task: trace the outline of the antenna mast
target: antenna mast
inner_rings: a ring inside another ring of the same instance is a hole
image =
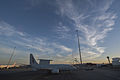
[[[9,65],[13,55],[14,55],[14,50],[15,52],[16,47],[14,47],[13,51],[9,60],[7,66],[8,69],[9,67]]]
[[[79,39],[78,30],[75,31],[77,32],[78,44],[79,50],[80,62],[82,65],[82,60],[80,47],[80,43]]]

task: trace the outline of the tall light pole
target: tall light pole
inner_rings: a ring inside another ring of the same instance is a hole
[[[107,58],[110,65],[110,60],[108,55]]]
[[[80,62],[82,65],[82,60],[80,47],[80,43],[79,39],[78,30],[75,31],[77,32],[78,44],[79,50]]]

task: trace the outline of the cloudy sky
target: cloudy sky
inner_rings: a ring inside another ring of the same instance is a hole
[[[33,53],[36,59],[41,58],[54,60],[53,63],[72,63],[73,59],[73,58],[77,58],[79,60],[78,48],[77,41],[76,30],[80,31],[79,32],[79,35],[81,47],[83,62],[91,62],[102,63],[107,61],[105,56],[110,56],[110,58],[115,57],[120,57],[120,26],[119,28],[120,22],[120,7],[119,9],[120,1],[118,0],[0,0],[0,64],[4,64],[8,63],[9,58],[13,51],[13,48],[16,47],[15,53],[12,59],[11,64],[15,62],[19,64],[28,64],[29,62],[29,53]]]

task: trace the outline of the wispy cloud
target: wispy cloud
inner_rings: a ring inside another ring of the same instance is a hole
[[[58,36],[56,36],[60,39],[67,39],[71,38],[71,34],[70,33],[71,29],[67,26],[63,25],[62,21],[61,23],[60,21],[59,23],[56,30],[55,31],[57,32]],[[59,36],[59,34],[60,34],[60,35]]]
[[[112,30],[115,27],[113,27],[115,23],[115,19],[117,18],[116,14],[111,11],[108,11],[110,7],[113,2],[113,0],[103,0],[99,2],[96,1],[98,0],[88,0],[88,2],[80,1],[78,1],[79,5],[78,4],[73,2],[73,0],[56,0],[57,4],[59,8],[59,12],[62,14],[59,14],[63,17],[67,16],[66,17],[73,21],[73,23],[72,23],[74,26],[74,30],[78,29],[81,34],[83,34],[82,38],[80,38],[82,44],[87,46],[83,48],[83,53],[87,53],[86,57],[87,56],[91,54],[92,58],[94,58],[98,57],[104,53],[105,48],[100,46],[99,45],[100,41],[103,42],[105,37],[106,37],[108,32]],[[80,4],[86,4],[81,6]],[[69,27],[67,27],[68,29],[69,31]],[[86,48],[88,49],[86,52]],[[69,32],[67,31],[66,31],[67,33]],[[86,6],[86,5],[87,5],[87,9]],[[64,24],[63,25],[64,27]]]
[[[40,0],[25,0],[26,5],[25,9],[28,10],[29,10],[37,6],[37,7],[44,1]]]
[[[6,44],[3,43],[7,43],[4,40],[4,38],[2,39],[0,38],[1,39],[0,44],[1,42],[3,46],[0,49],[2,53],[6,53],[10,52],[8,50],[10,50],[13,46],[14,44],[17,48],[16,49],[16,54],[19,55],[27,56],[24,58],[28,58],[29,57],[25,54],[28,53],[27,49],[28,51],[29,49],[30,53],[36,53],[34,54],[39,55],[40,58],[48,58],[52,59],[58,56],[60,57],[61,56],[62,58],[63,54],[65,56],[71,53],[72,49],[67,47],[68,46],[62,45],[59,43],[48,41],[48,39],[39,37],[35,37],[26,33],[24,35],[24,33],[19,31],[15,29],[16,28],[12,26],[3,21],[1,22],[0,23],[0,36],[6,36],[5,39],[7,39],[10,41]],[[6,49],[5,45],[6,47],[7,45],[7,50],[4,49]],[[58,62],[60,59],[59,57]],[[25,35],[26,34],[28,35]]]
[[[55,35],[58,37],[64,39],[70,39],[71,41],[75,38],[73,38],[75,30],[78,29],[79,31],[80,37],[80,41],[82,45],[81,47],[82,51],[83,54],[81,55],[85,58],[89,58],[90,59],[98,57],[104,53],[105,51],[105,46],[100,46],[100,42],[104,42],[104,38],[106,37],[108,32],[114,29],[115,21],[116,17],[117,19],[117,14],[116,14],[110,10],[109,9],[113,2],[113,0],[100,0],[102,1],[94,0],[75,0],[77,1],[69,0],[56,0],[56,4],[58,8],[57,15],[60,15],[63,21],[60,21],[57,26],[56,31],[58,35]],[[1,39],[0,43],[11,46],[13,44],[22,49],[19,50],[23,50],[28,49],[33,53],[39,53],[37,54],[41,56],[39,57],[45,58],[46,56],[49,57],[53,58],[54,57],[59,58],[60,61],[64,61],[64,60],[69,58],[72,55],[70,54],[73,50],[72,49],[66,46],[61,44],[58,42],[53,42],[48,40],[48,39],[41,37],[35,37],[24,32],[22,32],[18,30],[13,26],[3,21],[0,21],[0,39]],[[26,0],[30,3],[27,3],[31,6],[27,8],[32,8],[37,6],[41,6],[41,0]],[[1,48],[3,52],[7,53],[9,51],[5,52],[5,49]],[[5,37],[8,42],[5,41],[3,37],[2,39],[3,36],[7,36]],[[21,53],[22,56],[25,52]],[[49,1],[44,1],[47,2]],[[78,57],[80,56],[75,56]]]
[[[24,36],[26,35],[22,32],[18,31],[12,26],[8,24],[3,21],[0,21],[0,35],[11,36],[19,35],[20,36]]]
[[[52,45],[56,46],[54,47],[62,50],[63,50],[67,52],[72,52],[72,49],[67,47],[63,45],[58,45],[60,44],[53,43]]]

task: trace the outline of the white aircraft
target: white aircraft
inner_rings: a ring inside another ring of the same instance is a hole
[[[71,70],[69,71],[76,69],[74,66],[67,64],[50,64],[50,61],[52,60],[39,59],[40,60],[39,64],[38,64],[32,54],[30,54],[30,64],[33,70],[37,71],[38,70],[42,69],[46,69],[51,71],[51,73],[59,73],[61,69],[62,70]]]

